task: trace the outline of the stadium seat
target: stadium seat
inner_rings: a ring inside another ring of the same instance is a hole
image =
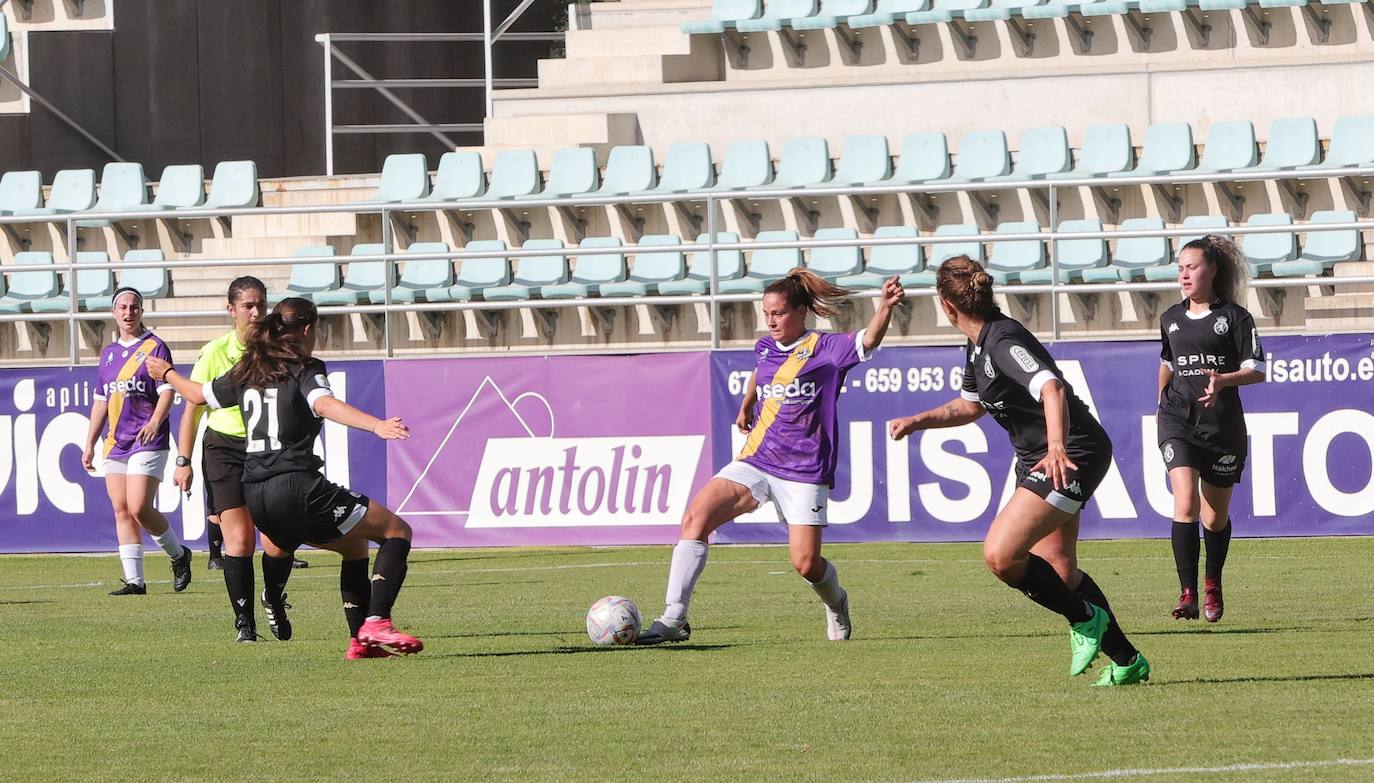
[[[1070,283],[1079,278],[1084,270],[1104,266],[1108,258],[1106,239],[1059,239],[1056,243],[1052,242],[1058,273],[1058,282],[1062,284]],[[1103,230],[1101,221],[1093,219],[1061,221],[1058,229],[1059,233],[1099,232]],[[1020,282],[1027,284],[1049,284],[1054,278],[1053,269],[1046,267],[1021,273]]]
[[[774,172],[767,142],[759,140],[732,143],[728,145],[717,182],[712,190],[716,192],[742,190],[766,186],[772,183]]]
[[[851,16],[847,21],[848,26],[852,29],[889,26],[901,21],[905,21],[906,14],[927,10],[930,6],[930,0],[877,0],[873,13]]]
[[[906,22],[911,25],[939,23],[947,23],[957,18],[961,18],[964,12],[968,10],[986,7],[990,0],[934,0],[932,7],[928,10],[913,12],[906,15]]]
[[[1250,0],[1200,0],[1197,4],[1199,9],[1206,11],[1239,10],[1243,10],[1246,6],[1250,4]]]
[[[1147,270],[1165,265],[1170,261],[1169,242],[1167,237],[1122,238],[1118,240],[1110,265],[1082,270],[1082,281],[1087,283],[1129,282],[1145,279]],[[1124,231],[1163,230],[1166,225],[1161,218],[1131,218],[1122,222],[1119,228]]]
[[[1011,171],[1010,158],[1006,137],[1004,131],[995,131],[976,131],[965,134],[960,142],[954,174],[947,182],[952,183],[963,183],[980,181],[1003,176]]]
[[[773,182],[767,187],[776,188],[800,188],[827,183],[833,175],[827,141],[823,138],[808,137],[790,139],[785,146]]]
[[[819,9],[817,0],[766,0],[762,14],[756,18],[737,21],[734,28],[741,32],[762,32],[777,31],[788,25],[791,20],[815,15]]]
[[[31,271],[14,271],[9,274],[5,293],[0,299],[0,313],[11,314],[29,312],[34,301],[47,299],[56,296],[59,289],[58,276],[54,270],[35,270]],[[51,265],[53,261],[52,253],[45,251],[27,251],[15,253],[13,266],[6,269],[34,265]]]
[[[598,196],[610,196],[627,195],[651,190],[657,185],[657,174],[651,147],[643,145],[626,145],[612,148],[608,156],[604,177],[600,187],[594,194]]]
[[[841,277],[858,274],[863,268],[862,249],[857,245],[818,247],[810,249],[810,257],[807,267],[823,278],[833,281]],[[813,238],[817,240],[856,240],[859,236],[853,228],[824,228],[816,231]]]
[[[1089,126],[1085,131],[1083,145],[1071,170],[1048,174],[1048,179],[1078,179],[1102,177],[1127,171],[1131,168],[1134,158],[1129,127],[1124,124],[1100,124]]]
[[[1276,262],[1269,268],[1274,277],[1322,276],[1336,263],[1361,260],[1363,248],[1360,231],[1352,229],[1347,230],[1309,231],[1300,256],[1297,260]],[[1313,214],[1307,224],[1309,229],[1324,223],[1349,223],[1358,221],[1355,211],[1341,210],[1337,211],[1320,211]]]
[[[709,289],[711,262],[711,254],[707,249],[690,253],[688,260],[688,268],[686,276],[681,279],[658,283],[658,293],[664,295],[691,295],[708,293]],[[743,252],[737,249],[716,250],[717,282],[738,279],[744,275]],[[732,232],[716,232],[716,241],[720,243],[739,243],[739,235]],[[709,235],[704,233],[697,237],[696,244],[705,244],[708,240]]]
[[[991,4],[985,7],[969,9],[964,12],[964,18],[971,22],[994,21],[1004,21],[1009,20],[1014,16],[1021,16],[1027,8],[1045,4],[1047,0],[991,0]]]
[[[430,192],[430,183],[426,158],[420,152],[410,154],[391,154],[385,158],[380,176],[379,189],[373,197],[356,202],[372,204],[410,202],[425,198]]]
[[[542,191],[523,195],[516,197],[530,199],[534,198],[545,199],[565,198],[595,192],[600,185],[600,178],[596,161],[595,150],[589,147],[561,148],[554,153],[548,177]]]
[[[920,272],[923,265],[923,253],[920,245],[914,242],[910,244],[879,245],[870,247],[868,263],[862,273],[843,276],[836,280],[837,285],[858,290],[868,290],[880,288],[889,277],[897,276],[901,284],[905,286],[917,284],[910,276]],[[920,234],[915,226],[881,226],[873,232],[873,238],[917,238]]]
[[[694,192],[711,189],[716,183],[715,173],[709,146],[704,143],[684,143],[671,145],[666,156],[662,175],[656,187],[643,192],[647,194]]]
[[[1196,170],[1190,173],[1212,173],[1227,172],[1248,169],[1257,163],[1257,148],[1253,125],[1250,121],[1214,122],[1208,134],[1202,157]]]
[[[33,211],[42,207],[42,174],[37,171],[10,171],[0,176],[0,216]]]
[[[337,289],[318,291],[313,294],[313,301],[318,305],[349,305],[361,303],[369,298],[369,292],[380,291],[385,285],[395,285],[394,265],[391,274],[387,274],[387,262],[359,260],[364,256],[384,254],[384,245],[377,243],[357,244],[352,248],[346,272],[341,286]]]
[[[313,301],[316,294],[335,291],[341,286],[339,265],[332,261],[311,263],[294,263],[291,268],[289,281],[285,291],[280,293],[269,293],[267,299],[269,305],[274,305],[287,297],[299,297]],[[337,253],[332,245],[300,247],[295,253],[295,257],[306,258],[317,256],[333,256]]]
[[[919,184],[947,179],[951,171],[949,154],[946,136],[938,132],[915,132],[906,135],[902,141],[900,158],[889,184]]]
[[[533,299],[535,294],[545,287],[569,282],[569,262],[566,254],[518,258],[512,282],[508,285],[488,288],[482,294],[487,301],[515,301]],[[525,250],[552,250],[565,248],[563,242],[557,239],[535,239],[526,241],[521,248]]]
[[[1225,229],[1229,224],[1225,216],[1207,215],[1195,215],[1184,218],[1180,227],[1201,230],[1203,234],[1195,234],[1180,236],[1175,242],[1175,258],[1185,245],[1208,234],[1215,233],[1215,229]],[[1154,282],[1176,280],[1178,276],[1178,266],[1175,261],[1164,265],[1144,268],[1144,274],[1146,281]]]
[[[119,212],[135,210],[148,204],[148,186],[141,163],[112,162],[105,165],[102,172],[98,199],[92,208],[93,211]],[[101,219],[77,220],[77,226],[83,228],[101,228],[111,226],[113,221]]]
[[[976,239],[980,234],[978,226],[971,224],[947,224],[938,226],[934,232],[934,237],[976,237],[971,241],[932,245],[924,270],[902,276],[903,286],[935,286],[937,270],[946,260],[963,255],[980,263],[984,263],[984,248],[980,239]]]
[[[1138,162],[1134,170],[1108,174],[1109,177],[1127,176],[1136,177],[1155,176],[1191,170],[1195,164],[1195,154],[1191,126],[1186,123],[1165,123],[1152,125],[1147,128],[1144,142]]]
[[[391,290],[391,301],[407,303],[449,301],[449,289],[453,284],[453,265],[451,259],[431,259],[411,260],[407,259],[398,282]],[[408,246],[404,252],[418,254],[449,253],[449,246],[442,242],[417,242]],[[367,293],[371,304],[384,304],[386,296],[384,290],[372,290]]]
[[[855,186],[884,181],[892,175],[891,159],[886,136],[878,135],[854,135],[846,137],[842,156],[832,178],[818,187],[839,186]]]
[[[1374,164],[1374,115],[1340,117],[1336,120],[1329,146],[1324,161],[1299,168],[1304,170],[1354,167]]]
[[[9,27],[8,17],[0,12],[0,63],[8,58],[12,50],[11,37]]]
[[[1071,163],[1067,134],[1063,127],[1053,126],[1029,129],[1023,133],[1015,167],[1008,175],[988,177],[987,181],[1010,181],[1043,179],[1048,175],[1067,171]]]
[[[95,178],[95,171],[88,169],[58,171],[54,178],[45,207],[32,210],[16,210],[11,214],[24,216],[33,215],[51,215],[87,211],[96,203]]]
[[[599,294],[604,297],[621,296],[645,296],[657,293],[660,284],[681,280],[686,276],[685,255],[680,251],[654,251],[641,249],[635,256],[634,264],[625,280],[603,283],[599,287]],[[641,237],[638,244],[642,248],[658,245],[678,245],[682,242],[676,235],[647,235]]]
[[[586,237],[579,243],[579,252],[575,257],[568,282],[540,287],[540,297],[550,299],[585,298],[599,291],[603,284],[623,282],[627,276],[626,255],[621,249],[622,243],[617,237]],[[588,252],[600,249],[608,252]]]
[[[1274,263],[1294,261],[1298,256],[1298,246],[1296,233],[1272,233],[1270,234],[1246,234],[1241,237],[1240,244],[1241,251],[1253,274],[1259,275],[1268,272]],[[1294,224],[1291,216],[1286,213],[1264,213],[1251,215],[1245,226],[1288,226]]]
[[[684,22],[679,28],[688,35],[699,34],[718,34],[733,28],[739,21],[758,18],[762,13],[762,0],[714,0],[709,19]]]
[[[206,198],[203,166],[196,164],[167,166],[163,169],[159,182],[159,186],[152,202],[149,206],[150,210],[168,210],[200,207]]]
[[[458,274],[455,283],[448,291],[448,300],[462,302],[482,299],[485,290],[509,285],[511,281],[511,267],[509,258],[503,256],[492,258],[467,258],[460,260]],[[473,252],[487,252],[504,251],[508,248],[502,240],[475,240],[467,244],[462,250]]]
[[[719,293],[762,293],[769,283],[789,273],[792,269],[803,265],[802,252],[799,248],[763,248],[751,251],[748,270],[743,277],[719,281],[718,289]],[[798,235],[795,231],[787,230],[761,231],[755,238],[755,242],[773,242],[798,241]]]
[[[443,154],[440,159],[433,186],[429,194],[417,200],[429,202],[449,202],[479,199],[486,194],[486,180],[480,153],[469,151],[452,151]]]
[[[1015,240],[1002,242],[992,242],[987,266],[987,270],[996,284],[1003,285],[1018,281],[1023,273],[1031,270],[1042,269],[1046,263],[1044,244],[1041,240]],[[1024,234],[1041,232],[1039,223],[1031,222],[1010,222],[999,224],[996,229],[996,234]]]
[[[76,296],[79,309],[91,309],[91,300],[99,298],[110,300],[115,289],[114,275],[111,269],[81,270],[75,270],[76,281]],[[53,297],[34,299],[29,303],[33,313],[63,313],[70,312],[70,292],[59,276],[59,290]],[[89,263],[108,264],[110,259],[107,253],[102,251],[84,251],[76,253],[76,264]]]
[[[821,0],[819,9],[815,15],[791,20],[791,26],[796,30],[832,29],[846,24],[849,18],[873,12],[873,0]]]
[[[260,194],[255,161],[222,161],[215,166],[208,197],[201,208],[225,209],[254,207],[259,204]]]
[[[170,292],[170,282],[167,268],[162,266],[153,267],[136,267],[120,272],[118,287],[131,287],[139,291],[145,301],[166,297]],[[163,251],[159,249],[129,250],[125,255],[123,261],[129,264],[148,262],[165,263]],[[92,311],[109,310],[113,304],[113,295],[90,297],[85,302],[86,309]]]
[[[489,187],[486,197],[493,200],[507,200],[538,193],[540,189],[540,172],[538,162],[534,151],[526,148],[499,151],[495,156],[489,181]]]
[[[1267,171],[1291,169],[1308,166],[1318,163],[1320,159],[1320,144],[1315,120],[1310,117],[1278,118],[1271,123],[1266,147],[1263,158],[1252,170]]]
[[[1106,0],[1085,0],[1081,2],[1062,2],[1058,0],[1053,0],[1043,5],[1032,5],[1021,9],[1021,14],[1028,19],[1042,19],[1065,18],[1074,14],[1091,15],[1092,7],[1101,4],[1105,4]],[[1121,12],[1125,11],[1124,7]]]

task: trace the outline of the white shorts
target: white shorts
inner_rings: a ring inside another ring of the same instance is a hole
[[[123,457],[106,458],[103,464],[103,471],[105,475],[116,475],[127,474],[148,476],[159,480],[163,478],[169,454],[169,450],[136,452]]]
[[[777,509],[779,521],[792,525],[827,526],[828,486],[783,479],[768,474],[748,463],[741,461],[733,461],[719,471],[715,476],[747,487],[756,501],[761,505],[771,500]]]

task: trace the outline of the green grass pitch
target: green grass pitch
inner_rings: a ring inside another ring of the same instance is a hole
[[[1167,541],[1086,542],[1081,563],[1107,591],[1126,630],[1154,664],[1154,679],[1143,687],[1102,689],[1066,675],[1068,647],[1065,624],[999,583],[983,568],[978,545],[828,545],[851,597],[857,634],[847,643],[825,642],[822,609],[778,547],[715,547],[693,605],[691,642],[658,648],[594,648],[584,633],[584,610],[605,593],[630,596],[649,621],[660,608],[669,548],[417,551],[395,613],[397,624],[426,640],[424,653],[405,659],[347,661],[335,555],[316,552],[288,586],[296,638],[285,644],[268,638],[255,645],[234,645],[222,577],[197,553],[194,583],[185,594],[172,593],[165,557],[155,550],[146,557],[152,585],[147,597],[107,597],[119,574],[115,557],[0,557],[0,780],[474,780],[923,781],[960,779],[1091,780],[1085,773],[1116,771],[1119,779],[1237,781],[1374,780],[1374,539],[1236,540],[1231,547],[1225,620],[1216,625],[1169,619],[1177,588]]]

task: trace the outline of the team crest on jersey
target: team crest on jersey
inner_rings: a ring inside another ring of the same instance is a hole
[[[1172,463],[1175,455],[1172,443],[1165,445],[1163,452],[1163,458],[1166,463]]]
[[[139,351],[134,354],[133,359],[135,363],[141,362],[148,354],[146,351]]]
[[[1180,330],[1178,323],[1174,322],[1169,325],[1167,332],[1170,334]]]
[[[996,375],[991,355],[985,357],[984,368],[984,372],[988,379],[994,379]]]
[[[796,351],[793,355],[798,360],[803,361],[807,360],[814,354],[809,346],[803,346]]]
[[[1016,345],[1011,347],[1010,352],[1011,356],[1021,369],[1028,373],[1033,373],[1039,369],[1039,365],[1033,356],[1022,346]]]
[[[1213,327],[1214,331],[1217,335],[1224,335],[1228,333],[1229,327],[1228,319],[1224,316],[1219,316],[1214,323]]]

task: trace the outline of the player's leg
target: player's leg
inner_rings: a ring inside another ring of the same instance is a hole
[[[833,564],[821,555],[823,525],[788,524],[790,554],[794,568],[818,596],[826,609],[826,628],[827,638],[833,641],[848,640],[853,633],[848,594],[840,584],[837,572]]]
[[[1169,478],[1174,500],[1173,521],[1171,525],[1171,542],[1180,588],[1180,597],[1171,615],[1177,619],[1197,619],[1199,615],[1197,594],[1200,551],[1199,528],[1199,474],[1196,467],[1185,464],[1170,468]],[[1165,445],[1166,455],[1173,453],[1175,463],[1187,460],[1185,452],[1192,451],[1182,443],[1172,442]]]
[[[387,508],[373,501],[360,499],[367,504],[361,517],[341,538],[325,543],[325,547],[339,552],[348,561],[366,557],[366,545],[368,541],[380,544],[370,579],[367,612],[364,623],[356,632],[357,641],[369,647],[384,647],[393,652],[405,654],[416,653],[423,649],[422,640],[397,631],[392,624],[392,609],[408,571],[407,560],[411,545],[412,530],[407,523]],[[341,488],[334,488],[337,492],[348,493]],[[355,514],[346,514],[345,519],[352,518]]]
[[[1224,603],[1222,593],[1222,572],[1228,554],[1232,531],[1229,507],[1234,486],[1216,486],[1203,479],[1201,486],[1201,520],[1206,553],[1203,610],[1204,618],[1209,622],[1218,622],[1224,614]]]
[[[285,589],[293,568],[294,553],[279,546],[264,534],[262,538],[262,549],[261,564],[264,587],[260,600],[271,631],[278,640],[285,641],[292,637],[292,627],[286,611],[292,607],[287,603],[287,595]]]
[[[1108,624],[1102,638],[1101,648],[1116,665],[1129,666],[1137,657],[1138,651],[1125,635],[1118,623],[1108,599],[1089,574],[1079,568],[1077,557],[1077,546],[1082,512],[1074,514],[1071,520],[1036,543],[1031,549],[1032,553],[1048,562],[1065,583],[1078,597],[1105,610],[1108,616]]]
[[[216,491],[222,495],[230,495],[225,502],[239,501],[239,505],[220,509],[218,515],[223,538],[223,576],[227,594],[233,611],[236,631],[240,641],[256,641],[255,600],[255,577],[253,562],[256,534],[250,513],[242,498],[241,485],[236,496],[228,492],[227,481],[216,482]]]
[[[368,571],[369,555],[368,539],[360,537],[346,537],[323,546],[339,553],[342,559],[339,578],[340,597],[349,634],[349,643],[345,659],[356,659],[380,657],[392,657],[393,653],[380,646],[374,647],[360,643],[357,637],[365,622],[370,610],[371,590]],[[268,542],[268,538],[264,536],[264,548]]]
[[[131,457],[126,482],[126,498],[127,506],[136,523],[150,534],[154,541],[169,557],[173,579],[173,587],[176,592],[184,591],[191,582],[191,551],[183,542],[161,512],[156,509],[155,502],[162,470],[165,466],[166,452],[157,452],[162,458],[150,457],[145,458],[144,454],[137,454]]]
[[[128,508],[126,494],[126,477],[123,464],[112,460],[105,460],[104,467],[106,473],[105,482],[115,521],[119,555],[123,576],[124,587],[109,594],[112,595],[129,595],[144,594],[146,590],[143,568],[142,532]]]

